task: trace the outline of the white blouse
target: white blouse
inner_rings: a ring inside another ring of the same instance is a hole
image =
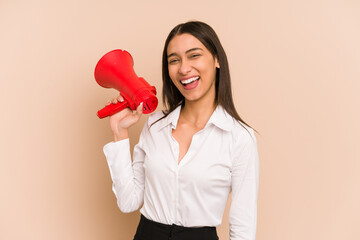
[[[104,152],[107,159],[113,184],[113,190],[117,198],[117,204],[122,212],[130,212],[135,211],[143,204],[140,211],[147,219],[166,224],[175,224],[188,227],[213,226],[220,226],[229,193],[232,191],[232,200],[229,219],[231,240],[254,240],[256,235],[258,186],[259,174],[259,160],[257,148],[257,142],[253,130],[232,118],[221,106],[217,107],[205,127],[194,135],[187,153],[178,165],[179,146],[176,140],[172,137],[172,129],[176,128],[181,108],[181,105],[165,118],[150,126],[154,122],[164,115],[161,111],[150,115],[141,133],[138,144],[134,147],[133,162],[131,162],[129,139],[109,143],[104,146]]]

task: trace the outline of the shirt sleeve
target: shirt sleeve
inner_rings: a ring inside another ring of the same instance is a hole
[[[255,240],[256,236],[257,214],[257,201],[259,177],[259,160],[257,148],[257,141],[253,129],[247,129],[250,131],[242,131],[235,144],[235,148],[233,154],[233,163],[231,177],[232,175],[232,200],[229,217],[230,231],[230,240]]]
[[[146,154],[142,144],[143,138],[147,138],[148,132],[147,124],[145,124],[139,139],[139,143],[135,145],[133,155],[133,161],[131,161],[130,146],[129,139],[126,139],[115,142],[111,142],[102,147],[107,160],[111,177],[113,182],[112,189],[117,199],[118,206],[122,212],[127,213],[135,211],[143,204],[144,198],[144,188],[145,174],[143,165]]]

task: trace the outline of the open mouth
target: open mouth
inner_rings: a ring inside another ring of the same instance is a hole
[[[185,86],[199,80],[200,78],[198,75],[197,77],[193,77],[185,80],[180,81],[183,86]]]

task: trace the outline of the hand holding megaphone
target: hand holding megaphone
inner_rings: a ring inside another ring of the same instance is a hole
[[[118,49],[109,52],[100,59],[95,68],[95,79],[99,85],[105,88],[113,88],[119,91],[124,100],[123,102],[119,102],[116,104],[110,104],[97,112],[98,117],[102,118],[110,116],[128,107],[134,111],[143,102],[143,113],[147,114],[152,112],[157,108],[158,100],[156,97],[156,90],[154,86],[150,86],[144,79],[136,75],[133,69],[133,65],[134,63],[131,55],[126,51]]]

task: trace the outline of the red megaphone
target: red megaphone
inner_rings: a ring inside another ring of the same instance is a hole
[[[111,104],[98,111],[97,114],[99,118],[110,116],[128,107],[135,111],[142,101],[143,103],[143,113],[147,114],[153,112],[156,108],[158,104],[158,100],[156,97],[156,90],[154,86],[150,86],[144,79],[136,75],[133,69],[133,64],[134,64],[132,56],[127,51],[118,49],[109,52],[100,59],[95,68],[95,79],[99,85],[105,88],[113,88],[119,91],[124,100],[123,102],[119,102],[116,104]]]

